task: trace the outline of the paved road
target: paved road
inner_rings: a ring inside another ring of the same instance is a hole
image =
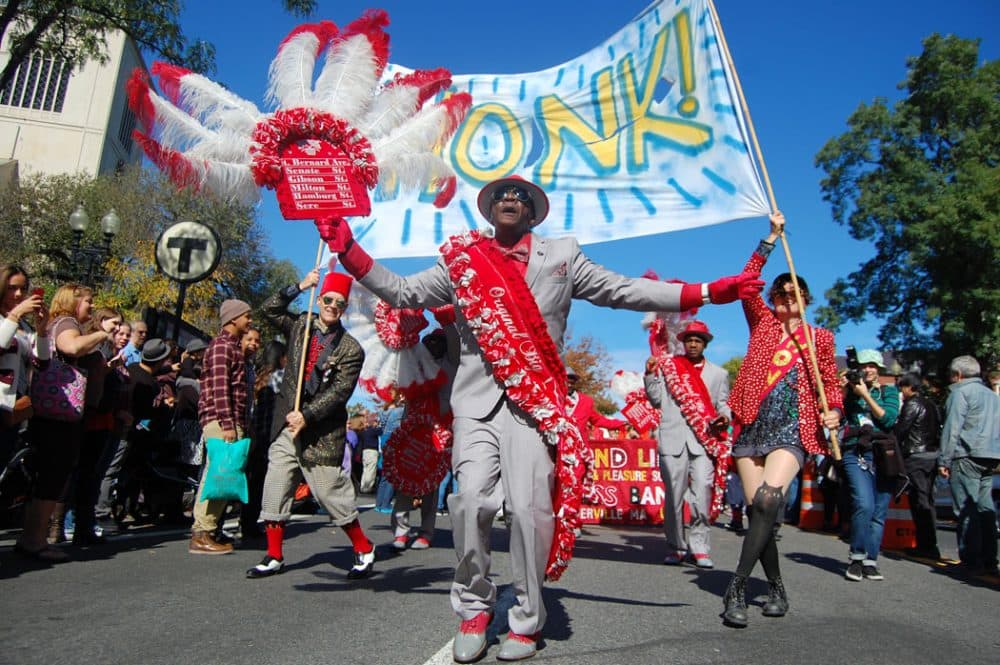
[[[319,517],[302,518],[287,528],[286,573],[266,580],[244,580],[244,571],[262,556],[253,548],[214,558],[187,554],[187,535],[180,530],[151,530],[116,537],[107,545],[72,552],[77,562],[49,568],[35,566],[11,552],[14,532],[0,533],[0,662],[20,665],[67,663],[134,664],[343,664],[378,665],[451,663],[449,642],[458,625],[447,600],[454,559],[449,518],[440,518],[433,549],[396,555],[385,548],[390,539],[387,516],[366,510],[361,521],[381,546],[375,577],[354,583],[344,577],[352,561],[348,539]],[[547,588],[548,621],[537,662],[614,665],[677,663],[1000,663],[1000,588],[984,580],[964,580],[950,570],[888,555],[880,562],[886,581],[847,582],[842,576],[848,548],[836,538],[785,527],[779,547],[793,610],[783,619],[766,619],[752,606],[750,628],[735,631],[720,625],[721,597],[738,553],[741,538],[718,527],[712,533],[716,571],[663,566],[663,537],[657,529],[588,527],[578,542],[575,558],[562,581]],[[510,606],[509,567],[504,526],[499,522],[494,530],[494,569],[502,605]],[[495,662],[496,636],[507,632],[502,611],[489,630],[495,640],[483,662]],[[750,588],[758,607],[767,593],[759,567]],[[945,553],[954,556],[954,533],[940,532]]]

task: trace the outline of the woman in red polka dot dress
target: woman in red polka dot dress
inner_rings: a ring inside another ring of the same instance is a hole
[[[768,307],[761,295],[742,301],[750,332],[750,339],[747,352],[730,396],[736,435],[732,452],[745,494],[749,502],[750,526],[744,541],[738,565],[725,595],[724,623],[736,627],[747,626],[746,580],[759,559],[770,584],[768,598],[763,608],[764,616],[781,617],[788,611],[788,602],[780,573],[774,530],[790,483],[800,470],[806,455],[826,452],[825,428],[837,428],[841,417],[842,399],[834,358],[834,339],[831,331],[811,326],[821,378],[832,411],[820,413],[806,342],[804,320],[796,301],[791,276],[784,272],[774,280],[768,294],[772,307]],[[755,273],[762,269],[785,225],[784,215],[778,212],[770,217],[770,235],[760,243],[744,269]],[[804,304],[811,300],[806,282],[798,276]]]

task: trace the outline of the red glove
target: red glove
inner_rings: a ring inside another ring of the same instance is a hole
[[[740,300],[748,299],[757,295],[763,290],[764,282],[759,279],[760,272],[744,272],[735,276],[724,277],[708,284],[708,288],[711,304],[725,304]]]
[[[374,263],[373,259],[354,241],[353,234],[347,221],[340,218],[323,218],[315,220],[315,224],[322,240],[326,242],[330,251],[338,254],[340,262],[349,273],[357,279],[363,278],[369,271]]]

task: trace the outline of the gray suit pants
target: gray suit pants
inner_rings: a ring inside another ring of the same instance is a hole
[[[530,635],[542,629],[546,616],[542,595],[545,568],[553,539],[552,493],[554,486],[554,466],[546,445],[526,414],[504,398],[484,420],[456,417],[453,426],[454,438],[453,467],[459,489],[448,500],[458,561],[451,593],[452,608],[464,621],[483,611],[492,611],[496,598],[496,588],[490,578],[491,532],[495,516],[505,500],[510,522],[510,551],[513,587],[518,602],[508,612],[509,628],[516,633]]]
[[[703,452],[695,456],[686,445],[680,455],[660,455],[660,470],[666,488],[664,500],[664,527],[668,550],[698,554],[708,554],[710,547],[710,505],[714,471],[711,458]],[[684,535],[683,504],[686,490],[690,487],[691,524],[687,540]]]

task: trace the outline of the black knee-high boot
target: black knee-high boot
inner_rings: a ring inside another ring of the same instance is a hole
[[[757,561],[761,560],[769,581],[769,605],[772,599],[772,590],[775,602],[784,599],[784,588],[780,578],[776,545],[774,537],[774,528],[784,501],[782,490],[763,483],[758,489],[749,508],[750,524],[744,540],[738,565],[724,602],[726,606],[724,617],[729,625],[746,625],[747,617],[746,612],[745,589],[746,581]],[[775,610],[768,616],[779,616],[780,606],[770,608],[765,604],[765,609]],[[787,599],[784,604],[787,611]]]

